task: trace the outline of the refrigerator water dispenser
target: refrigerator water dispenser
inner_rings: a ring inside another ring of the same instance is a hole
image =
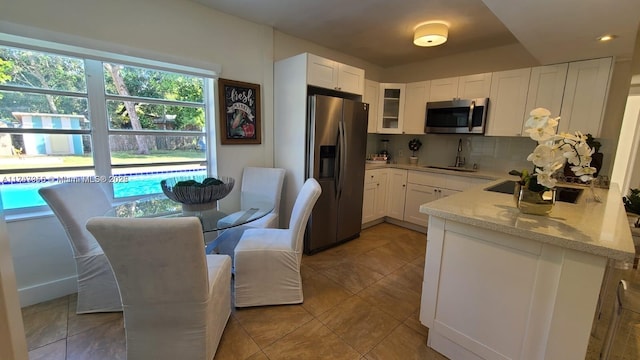
[[[319,178],[334,178],[336,151],[336,145],[320,145],[320,151]]]

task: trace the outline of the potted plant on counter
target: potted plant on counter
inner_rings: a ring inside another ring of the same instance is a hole
[[[410,164],[417,164],[418,160],[418,156],[417,158],[416,154],[417,150],[418,152],[422,144],[419,138],[414,138],[409,141],[408,145],[409,149],[413,152],[409,159]]]
[[[548,109],[542,108],[536,108],[530,112],[530,117],[525,124],[526,131],[531,139],[538,143],[533,152],[526,159],[532,162],[534,167],[531,173],[525,170],[521,171],[512,170],[509,174],[519,176],[521,180],[516,184],[517,200],[517,205],[521,212],[540,215],[548,215],[555,202],[555,188],[557,181],[554,177],[555,172],[568,164],[572,173],[583,182],[589,182],[593,186],[593,175],[596,170],[591,164],[591,155],[595,152],[587,143],[587,136],[579,132],[572,134],[564,133],[556,134],[559,117],[552,118]],[[592,186],[592,193],[596,196]]]
[[[589,133],[585,135],[586,137],[586,144],[594,151],[591,155],[591,162],[590,166],[595,167],[595,172],[591,175],[595,178],[597,177],[603,163],[603,153],[598,152],[602,145],[600,141],[595,138]],[[576,177],[575,173],[572,171],[570,163],[566,163],[563,170],[565,177]]]

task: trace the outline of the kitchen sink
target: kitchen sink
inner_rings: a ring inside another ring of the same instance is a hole
[[[451,166],[424,166],[427,168],[438,169],[455,171],[462,172],[475,172],[478,170],[474,169],[466,168]]]
[[[579,197],[584,189],[578,188],[568,187],[556,186],[556,201],[560,201],[570,203],[576,203]],[[514,193],[515,185],[515,181],[511,180],[508,180],[485,189],[486,191],[499,192],[499,193],[512,194]]]

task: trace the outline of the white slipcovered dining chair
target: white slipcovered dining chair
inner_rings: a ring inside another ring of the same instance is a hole
[[[246,229],[242,235],[235,249],[234,255],[235,279],[235,307],[241,307],[303,303],[302,281],[300,271],[302,257],[304,233],[312,210],[321,193],[321,187],[315,179],[311,178],[306,180],[297,197],[293,207],[288,229]]]
[[[286,170],[281,168],[253,167],[246,167],[243,171],[241,186],[240,212],[229,215],[219,221],[219,224],[230,223],[235,220],[246,211],[254,207],[260,208],[261,203],[267,202],[273,204],[273,210],[268,214],[263,217],[248,224],[249,227],[268,228],[279,228],[279,214],[280,202]]]
[[[122,306],[116,280],[107,260],[101,248],[94,238],[85,228],[85,224],[88,219],[95,216],[102,216],[111,208],[111,204],[101,185],[97,183],[63,183],[39,189],[39,193],[47,203],[62,225],[67,235],[72,250],[76,265],[78,290],[76,314],[88,313],[122,311]]]
[[[260,208],[261,206],[256,202],[268,202],[273,204],[273,209],[270,213],[259,219],[242,226],[225,230],[218,235],[222,237],[218,242],[217,252],[221,254],[227,254],[233,258],[233,253],[236,246],[245,229],[250,228],[279,228],[279,210],[282,191],[286,170],[281,168],[251,167],[246,167],[243,171],[241,186],[241,211],[236,213],[231,214],[218,221],[218,225],[229,225],[245,213],[245,211],[255,207]]]
[[[161,218],[126,218],[94,217],[87,222],[86,227],[95,237],[102,247],[114,271],[119,287],[123,303],[127,359],[131,360],[144,359],[202,359],[211,360],[215,354],[231,311],[231,259],[225,255],[205,255],[201,222],[195,217]]]

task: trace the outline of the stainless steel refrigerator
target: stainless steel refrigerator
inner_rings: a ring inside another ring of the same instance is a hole
[[[322,193],[314,207],[305,237],[305,253],[311,254],[348,240],[358,237],[361,229],[362,207],[368,120],[368,104],[347,99],[321,95],[312,95],[308,100],[306,178],[314,177],[322,187]]]

